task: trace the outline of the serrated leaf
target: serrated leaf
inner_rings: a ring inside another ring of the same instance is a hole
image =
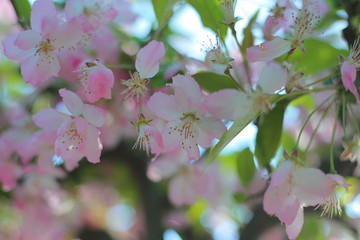
[[[259,163],[262,167],[266,167],[275,155],[280,144],[281,139],[283,122],[284,114],[286,108],[290,101],[285,99],[285,100],[278,102],[276,106],[268,113],[261,116],[258,126],[258,132],[256,138],[255,155],[258,159]]]
[[[223,14],[220,8],[220,6],[217,0],[187,0],[187,1],[199,14],[202,22],[204,26],[209,28],[214,31],[214,33],[218,34],[220,30],[220,35],[221,39],[224,39],[226,35],[227,31],[227,26],[223,24],[221,24],[221,21],[223,21]]]
[[[210,72],[199,72],[201,73],[197,73],[192,77],[199,83],[200,87],[208,91],[209,92],[213,92],[228,88],[238,89],[239,87],[237,82],[229,77],[225,75],[222,75]]]
[[[228,130],[221,138],[217,144],[211,149],[208,158],[209,165],[212,161],[216,160],[215,159],[223,149],[227,146],[229,142],[235,138],[247,125],[257,118],[260,113],[260,111],[249,111],[247,115],[244,117],[235,121],[231,127]]]
[[[14,7],[16,14],[17,14],[19,23],[21,24],[23,28],[29,28],[30,26],[31,7],[29,1],[27,0],[11,0],[12,3]]]
[[[242,184],[244,187],[248,187],[252,180],[254,176],[256,168],[255,167],[253,155],[249,148],[244,149],[244,150],[237,154],[237,171]]]
[[[245,49],[254,45],[254,37],[252,33],[253,25],[257,18],[259,11],[259,10],[255,12],[255,13],[251,18],[248,23],[247,27],[243,30],[243,35],[244,37],[242,42],[242,46],[241,50],[244,52],[247,50]]]

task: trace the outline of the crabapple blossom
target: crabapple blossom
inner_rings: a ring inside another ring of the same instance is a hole
[[[164,152],[168,152],[174,150],[180,146],[187,151],[189,160],[195,160],[199,159],[199,145],[203,147],[209,147],[215,138],[220,138],[226,129],[223,123],[206,115],[205,107],[203,103],[203,97],[199,86],[195,80],[189,75],[178,75],[173,78],[173,82],[171,85],[174,90],[174,95],[168,95],[161,92],[157,92],[152,95],[148,102],[148,106],[158,117],[168,121],[162,131],[162,135],[164,143]]]
[[[31,15],[31,24],[32,30],[27,30],[14,35],[10,36],[3,41],[5,55],[13,60],[17,60],[21,62],[21,72],[25,82],[37,85],[53,77],[58,76],[60,69],[60,64],[57,56],[57,52],[67,49],[76,45],[81,39],[82,32],[79,25],[76,20],[70,21],[63,23],[56,17],[56,10],[52,0],[38,0],[34,3]]]
[[[278,0],[275,5],[270,11],[272,15],[268,16],[264,24],[264,34],[265,39],[270,40],[273,38],[273,34],[279,30],[281,29],[285,32],[288,32],[293,22],[292,14],[293,14],[298,10],[290,0]]]
[[[355,86],[356,74],[357,71],[360,67],[360,38],[359,36],[350,49],[350,56],[342,63],[341,68],[341,72],[342,82],[346,90],[350,90],[355,97],[356,101],[359,105],[360,99],[358,91],[356,85]]]
[[[65,11],[68,20],[76,19],[81,23],[83,31],[87,33],[92,32],[96,30],[103,25],[109,24],[118,16],[118,12],[115,8],[116,1],[111,1],[113,0],[108,1],[88,0],[70,0],[66,2]]]
[[[297,16],[294,21],[293,30],[294,28],[294,33],[292,37],[288,39],[277,37],[269,41],[264,42],[257,46],[253,46],[247,49],[246,55],[249,62],[266,61],[270,61],[284,54],[284,53],[293,51],[297,48],[300,48],[304,53],[305,51],[302,45],[305,39],[311,36],[313,30],[319,22],[319,17],[316,13],[304,8],[299,10]]]
[[[136,56],[135,67],[138,72],[130,73],[131,79],[121,81],[127,88],[122,92],[126,98],[134,96],[138,98],[146,93],[147,89],[147,83],[149,82],[149,78],[152,78],[159,70],[159,66],[161,59],[164,57],[165,51],[164,43],[153,40],[145,46],[139,50]]]
[[[150,125],[151,120],[146,120],[144,115],[140,114],[138,121],[132,123],[136,128],[139,134],[133,148],[137,148],[138,147],[142,150],[144,150],[149,156],[150,148],[152,153],[156,154],[157,157],[161,152],[164,147],[163,144],[162,137],[160,131],[154,127]]]
[[[63,98],[64,103],[69,112],[74,114],[70,116],[50,108],[41,110],[32,117],[36,125],[47,131],[56,131],[55,154],[63,159],[66,167],[70,170],[76,167],[80,159],[85,155],[91,163],[96,163],[100,161],[100,157],[102,146],[99,137],[100,132],[97,128],[103,126],[105,119],[105,115],[102,109],[91,105],[85,104],[82,101],[75,93],[65,89],[60,89],[60,94]]]
[[[290,239],[295,239],[300,232],[304,221],[304,216],[303,207],[312,206],[323,203],[329,194],[328,189],[331,189],[331,185],[327,176],[318,169],[312,168],[297,167],[290,161],[288,160],[281,163],[272,174],[270,184],[264,195],[264,200],[263,204],[265,212],[271,215],[276,215],[281,222],[285,223],[286,227],[286,232]]]
[[[111,99],[111,90],[114,84],[114,77],[112,71],[106,67],[98,61],[91,62],[86,62],[85,64],[86,66],[78,69],[78,80],[80,84],[80,93],[83,98],[88,102],[93,103],[97,101],[102,98]]]

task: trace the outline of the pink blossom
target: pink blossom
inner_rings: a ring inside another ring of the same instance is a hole
[[[257,46],[253,46],[247,49],[246,55],[249,62],[264,61],[270,61],[282,55],[287,52],[293,51],[297,48],[299,48],[304,52],[303,44],[304,40],[310,36],[318,23],[320,18],[316,13],[304,8],[298,11],[298,14],[294,21],[293,30],[294,28],[294,33],[292,37],[287,39],[277,37],[269,41],[267,41]]]
[[[11,36],[7,38],[3,41],[4,49],[5,54],[11,59],[21,61],[21,72],[25,82],[37,85],[49,79],[49,78],[58,76],[60,65],[56,52],[72,47],[81,40],[81,34],[80,27],[76,21],[70,21],[62,24],[56,17],[56,10],[52,0],[38,0],[34,3],[31,15],[31,22],[32,30],[28,30]]]
[[[80,84],[80,93],[83,98],[88,102],[93,103],[97,101],[102,98],[111,99],[111,90],[114,84],[114,79],[113,72],[98,61],[91,62],[86,62],[86,66],[78,69],[78,80]]]
[[[70,0],[66,2],[65,11],[66,15],[68,19],[78,19],[81,23],[84,32],[88,33],[96,30],[103,25],[106,25],[110,23],[118,16],[118,12],[114,6],[114,1],[110,0],[111,1],[88,0]]]
[[[272,175],[270,184],[264,195],[264,209],[268,214],[277,216],[281,222],[285,223],[286,227],[286,231],[290,239],[295,239],[301,231],[304,219],[303,207],[316,205],[322,203],[329,194],[330,183],[326,175],[318,169],[310,168],[297,167],[290,161],[283,161],[276,169]]]
[[[63,97],[63,101],[67,109],[74,115],[70,116],[52,109],[44,109],[35,114],[33,117],[34,122],[40,127],[47,131],[56,131],[57,137],[55,143],[55,154],[63,159],[68,170],[71,170],[77,166],[78,162],[83,156],[87,157],[88,161],[95,163],[99,162],[102,148],[102,145],[99,138],[100,133],[97,127],[101,127],[105,121],[105,115],[102,109],[88,104],[84,104],[80,98],[74,93],[65,89],[61,89],[59,94]]]
[[[162,132],[163,140],[165,144],[164,148],[164,152],[168,152],[173,150],[180,146],[188,152],[188,160],[195,160],[199,159],[199,145],[203,147],[209,147],[215,138],[220,138],[226,129],[222,122],[205,115],[205,108],[203,104],[203,97],[199,86],[193,78],[189,75],[178,75],[173,78],[173,82],[171,85],[174,90],[174,95],[168,95],[161,92],[157,92],[151,96],[148,102],[148,106],[158,117],[168,121]]]
[[[125,96],[126,98],[134,96],[138,98],[146,93],[149,80],[148,78],[152,78],[159,70],[159,66],[161,59],[164,57],[165,51],[164,43],[153,40],[144,47],[139,50],[136,57],[135,67],[138,72],[130,73],[131,79],[121,81],[127,88],[120,94],[126,94]]]

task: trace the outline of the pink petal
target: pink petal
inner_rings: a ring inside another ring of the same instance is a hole
[[[30,56],[32,54],[34,54],[34,51],[25,51],[18,48],[15,44],[18,34],[14,34],[6,38],[2,41],[4,52],[5,55],[9,58],[13,60],[23,60]]]
[[[293,181],[294,183],[293,190],[299,199],[301,203],[305,206],[313,206],[323,202],[329,194],[329,189],[331,189],[331,183],[324,173],[318,169],[312,168],[297,168],[293,173]]]
[[[201,98],[201,91],[199,85],[195,80],[194,78],[193,78],[189,75],[176,75],[176,76],[172,78],[173,83],[173,87],[174,86],[181,89],[190,97],[193,102],[200,102]]]
[[[270,41],[265,42],[257,46],[253,46],[247,49],[246,55],[249,62],[266,61],[270,61],[277,57],[278,57],[287,52],[291,50],[291,42],[282,38],[277,37]]]
[[[165,53],[165,48],[163,43],[153,40],[144,47],[140,49],[136,57],[135,67],[136,69],[139,73],[141,78],[150,78],[154,76],[159,70],[159,64],[162,58],[164,57]]]
[[[257,83],[258,86],[261,87],[262,91],[266,93],[273,93],[278,90],[279,90],[283,87],[284,87],[287,80],[287,73],[285,69],[279,64],[274,62],[272,62],[262,68],[259,79]]]
[[[289,238],[290,239],[296,239],[301,231],[301,230],[303,226],[304,220],[304,214],[302,206],[301,208],[299,208],[297,215],[294,221],[290,224],[286,224],[286,231]]]
[[[341,71],[342,81],[345,89],[351,91],[355,97],[358,104],[360,103],[360,100],[357,88],[355,84],[356,77],[356,73],[357,71],[355,66],[350,64],[349,63],[345,61],[342,65],[341,67]]]
[[[216,117],[220,119],[233,120],[237,120],[245,116],[248,112],[252,103],[249,99],[247,95],[242,92],[232,89],[226,89],[213,93],[207,98],[205,102],[205,106],[208,112],[212,114]],[[234,106],[238,106],[235,109]]]
[[[57,27],[59,20],[56,18],[57,14],[54,3],[50,0],[37,0],[33,5],[32,9],[31,18],[31,25],[32,29],[40,33],[48,33],[52,31]]]
[[[30,83],[37,85],[45,81],[46,81],[52,77],[57,77],[60,69],[60,65],[58,59],[51,51],[46,54],[40,53],[36,56],[32,56],[23,61],[21,65],[21,72],[25,82]]]
[[[102,127],[104,124],[106,119],[106,115],[103,109],[100,108],[92,105],[85,104],[83,109],[83,113],[82,113],[87,121],[96,127]]]
[[[155,92],[149,99],[147,103],[149,109],[153,112],[159,117],[169,121],[172,120],[178,119],[183,115],[177,111],[177,107],[174,96],[165,94],[161,92]]]
[[[92,92],[86,95],[89,102],[95,102],[101,98],[111,99],[111,90],[114,84],[114,77],[113,72],[109,69],[102,65],[98,66],[100,67],[93,67],[96,69],[90,70],[88,77],[88,91]]]
[[[57,132],[58,137],[55,142],[55,154],[63,159],[65,163],[68,162],[67,168],[71,168],[76,166],[78,161],[83,157],[83,155],[79,150],[79,148],[82,148],[81,143],[79,141],[80,136],[79,135],[73,133],[76,131],[75,121],[72,119],[65,121],[60,127]],[[78,125],[80,125],[79,122]]]
[[[181,144],[182,138],[179,133],[178,131],[174,131],[173,128],[178,127],[183,122],[179,121],[172,121],[168,123],[167,123],[163,129],[162,132],[162,137],[164,144],[165,142],[163,151],[165,152],[169,152],[175,150]]]
[[[52,32],[48,34],[48,38],[51,40],[53,47],[59,50],[66,49],[71,47],[75,47],[77,43],[79,43],[82,38],[82,36],[83,32],[82,32],[80,24],[75,19],[64,23],[60,25],[56,28],[52,30]]]
[[[77,116],[78,115],[82,114],[84,110],[84,104],[78,95],[75,94],[75,93],[64,88],[59,90],[60,95],[63,99],[63,101],[67,109],[73,114]]]
[[[19,49],[24,50],[28,50],[35,47],[40,41],[41,43],[41,36],[38,32],[31,30],[25,30],[27,31],[20,32],[17,37],[16,41],[14,43]]]
[[[101,151],[103,147],[100,141],[99,134],[100,136],[100,131],[96,128],[90,125],[88,125],[87,130],[87,134],[86,145],[83,154],[87,157],[88,161],[92,163],[96,163],[100,162],[100,159]]]
[[[160,154],[162,151],[164,147],[164,146],[161,133],[155,128],[151,126],[146,126],[146,129],[144,130],[145,134],[149,135],[151,136],[150,141],[150,143],[151,153],[156,154]]]
[[[70,119],[70,117],[63,113],[61,113],[51,108],[47,108],[49,109],[45,109],[41,110],[31,117],[37,126],[44,129],[45,130],[49,131],[53,131],[58,130],[62,123],[66,122],[65,121]]]
[[[288,161],[284,161],[279,164],[276,169],[272,175],[271,179],[270,186],[274,186],[273,187],[282,185],[291,178],[291,175],[293,171],[295,166],[294,165],[292,162],[287,160]]]
[[[155,182],[157,182],[163,179],[167,178],[176,173],[178,169],[178,165],[172,161],[172,159],[166,155],[166,156],[160,158],[155,161],[151,162],[148,166],[147,171],[147,175],[149,179]]]
[[[196,124],[198,125],[200,130],[197,142],[198,142],[200,146],[206,148],[210,147],[214,139],[220,139],[223,134],[225,133],[226,129],[225,125],[220,121],[216,121],[211,119],[202,119]]]

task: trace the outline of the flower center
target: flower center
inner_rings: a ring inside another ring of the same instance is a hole
[[[182,124],[178,127],[173,128],[174,131],[178,131],[180,135],[180,136],[184,136],[185,139],[192,138],[196,137],[195,136],[194,126],[194,122],[198,121],[200,119],[196,117],[195,113],[191,112],[189,113],[183,113],[183,117],[179,118],[182,122]]]
[[[80,145],[84,142],[84,140],[82,136],[78,132],[75,125],[75,122],[72,122],[67,130],[60,138],[61,143],[67,145],[66,149],[67,151],[74,150],[78,150]]]
[[[135,96],[138,98],[140,98],[140,96],[143,96],[147,90],[147,85],[149,81],[149,79],[145,79],[141,78],[138,72],[134,72],[136,73],[130,73],[131,79],[127,80],[122,80],[122,84],[126,86],[127,88],[120,94],[125,94],[125,98],[129,98],[130,97]]]

